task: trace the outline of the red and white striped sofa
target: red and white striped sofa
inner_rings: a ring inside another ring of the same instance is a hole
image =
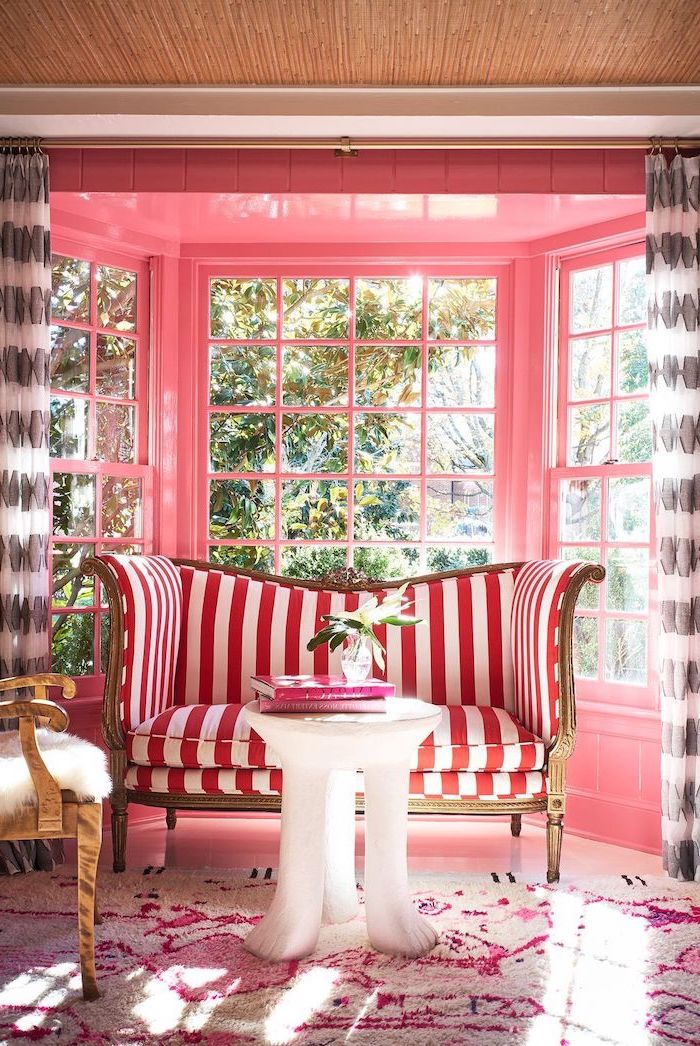
[[[162,557],[106,555],[86,562],[85,569],[101,578],[110,603],[111,629],[103,718],[105,738],[111,753],[114,868],[124,870],[128,802],[166,808],[169,827],[174,827],[176,809],[277,809],[284,784],[275,754],[247,724],[244,707],[253,697],[249,678],[256,673],[340,672],[340,650],[330,654],[326,645],[309,654],[305,645],[321,625],[321,616],[335,609],[354,609],[371,593],[381,593],[402,582],[335,587]],[[557,879],[565,798],[565,766],[575,741],[575,713],[571,650],[574,605],[583,583],[602,580],[603,569],[593,563],[534,561],[527,563],[485,566],[413,579],[407,593],[426,627],[378,629],[387,650],[386,675],[402,696],[418,697],[442,707],[442,723],[419,749],[410,777],[411,809],[421,811],[511,815],[512,834],[519,835],[522,812],[547,811],[548,878]]]

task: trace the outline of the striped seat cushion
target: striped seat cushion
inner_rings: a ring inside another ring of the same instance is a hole
[[[340,673],[340,648],[331,654],[326,644],[309,653],[305,646],[322,624],[322,615],[341,609],[353,610],[375,593],[310,590],[291,583],[268,581],[181,565],[183,600],[183,624],[176,676],[175,704],[245,703],[254,697],[249,683],[252,674]],[[407,597],[415,602],[415,614],[426,622],[415,628],[377,627],[377,634],[387,649],[385,676],[403,697],[417,697],[435,704],[489,706],[514,710],[514,681],[510,642],[511,610],[516,569],[504,568],[462,577],[438,578],[407,588]]]
[[[195,795],[280,795],[282,790],[282,771],[278,769],[193,769],[137,766],[130,765],[126,775],[126,788],[135,792],[180,793]],[[417,799],[478,800],[524,798],[543,798],[546,794],[546,777],[542,770],[528,772],[476,773],[450,771],[426,773],[412,772],[410,776],[410,798]],[[363,795],[363,774],[358,773],[357,793]]]
[[[144,766],[183,768],[223,768],[267,769],[280,767],[279,761],[248,723],[241,704],[198,705],[174,706],[142,724],[127,735],[127,752],[129,762]],[[469,706],[442,706],[442,722],[415,753],[412,769],[420,771],[513,771],[541,769],[544,765],[544,745],[536,736],[527,731],[506,710]]]
[[[201,768],[279,768],[279,762],[259,735],[251,728],[242,712],[245,706],[238,704],[204,704],[175,706],[141,724],[127,735],[127,757],[130,762],[145,766]]]
[[[420,771],[512,771],[541,769],[545,762],[545,746],[541,740],[522,726],[506,709],[463,705],[443,707],[441,721],[438,727],[423,743],[418,750],[414,768]]]

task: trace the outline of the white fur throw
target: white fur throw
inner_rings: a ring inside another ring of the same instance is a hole
[[[61,789],[73,791],[80,799],[101,799],[109,795],[111,787],[104,753],[94,745],[76,736],[46,729],[38,729],[36,733],[39,750],[47,768]],[[0,732],[0,815],[10,815],[22,806],[36,805],[37,795],[25,760],[22,755],[18,731]]]

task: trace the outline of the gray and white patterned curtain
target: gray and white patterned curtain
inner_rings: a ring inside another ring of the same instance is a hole
[[[49,671],[49,589],[48,556],[50,516],[49,421],[51,265],[49,218],[48,157],[33,149],[0,149],[0,677]],[[51,865],[51,847],[46,843],[0,843],[0,872],[8,873]]]
[[[664,868],[675,878],[700,881],[700,758],[698,754],[698,728],[700,713],[700,158],[675,155],[670,162],[660,151],[646,157],[647,216],[647,269],[650,284],[649,317],[650,400],[654,442],[653,461],[661,623],[659,642],[662,733],[662,827]]]

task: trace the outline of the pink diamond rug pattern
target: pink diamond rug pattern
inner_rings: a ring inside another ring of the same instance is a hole
[[[306,960],[275,965],[259,961],[244,950],[242,941],[270,903],[275,880],[236,872],[192,872],[148,869],[146,873],[100,874],[100,893],[104,922],[96,929],[99,1001],[82,1002],[78,976],[74,877],[52,874],[0,879],[0,1044],[26,1041],[97,1044],[267,1044],[444,1046],[522,1044],[526,1046],[651,1046],[655,1044],[700,1044],[700,887],[696,884],[618,876],[556,886],[441,875],[421,876],[410,880],[415,903],[441,933],[436,949],[421,960],[406,960],[375,953],[366,942],[364,919],[323,928],[317,951]]]

